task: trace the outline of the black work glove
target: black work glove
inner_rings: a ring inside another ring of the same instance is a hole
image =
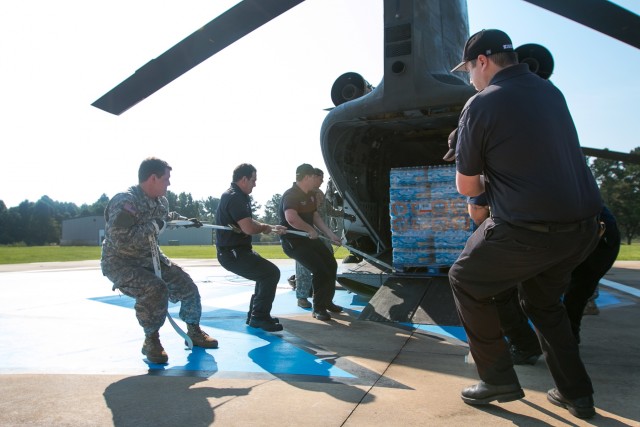
[[[155,221],[154,225],[156,226],[158,233],[159,234],[163,232],[166,226],[166,222],[164,220],[160,219],[156,219],[153,221]]]
[[[450,134],[448,138],[448,145],[449,149],[448,151],[443,158],[443,160],[448,161],[450,162],[455,160],[455,156],[457,141],[457,134],[458,128],[455,128]]]
[[[202,227],[203,224],[196,218],[191,218],[187,220],[193,223],[190,225],[186,225],[185,228],[189,228],[193,227],[198,228]]]
[[[352,222],[356,222],[357,219],[355,215],[345,213],[344,215],[344,219],[348,220]]]

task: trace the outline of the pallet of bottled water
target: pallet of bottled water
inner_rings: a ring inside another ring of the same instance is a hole
[[[430,274],[444,274],[459,255],[472,231],[471,221],[468,215],[466,198],[458,193],[455,186],[455,166],[441,166],[414,167],[390,169],[390,210],[393,256],[393,266],[400,272],[419,272],[424,271]]]

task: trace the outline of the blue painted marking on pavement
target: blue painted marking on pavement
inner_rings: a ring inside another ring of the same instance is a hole
[[[293,375],[307,375],[323,377],[332,377],[355,378],[355,376],[326,362],[286,341],[281,336],[250,327],[245,324],[246,312],[227,308],[212,308],[202,312],[201,325],[207,333],[216,338],[221,346],[217,349],[202,349],[195,347],[193,351],[185,351],[181,342],[167,342],[161,337],[165,349],[169,357],[169,365],[153,364],[145,360],[150,370],[169,375],[178,375],[183,371],[198,371],[212,375],[219,371],[230,372],[282,374]],[[133,308],[134,300],[128,296],[91,297],[95,301],[127,308]],[[282,311],[288,313],[306,310],[297,307],[295,294],[292,290],[276,297],[276,301],[283,299],[286,306],[292,309]],[[178,318],[179,304],[170,304],[169,311],[174,318]],[[169,330],[165,328],[163,332],[165,337]],[[247,289],[235,288],[243,292]],[[224,292],[224,296],[229,296],[229,292]],[[132,322],[136,320],[132,312]]]
[[[169,365],[146,365],[140,350],[143,338],[132,308],[135,300],[111,291],[112,283],[96,269],[54,270],[38,270],[0,274],[0,286],[5,297],[0,302],[0,373],[92,373],[140,375],[150,369],[163,375],[242,375],[254,373],[306,375],[353,378],[352,374],[344,371],[292,342],[297,343],[286,331],[279,335],[248,327],[245,322],[249,299],[254,287],[252,283],[243,282],[230,275],[211,274],[212,267],[192,268],[192,276],[198,285],[203,301],[202,328],[220,341],[220,349],[186,349],[181,338],[166,324],[160,331],[162,342],[169,355]],[[598,305],[602,308],[637,303],[633,300],[640,292],[627,286],[603,280]],[[310,311],[297,307],[295,294],[284,279],[293,272],[283,273],[273,311],[274,316],[297,314],[311,317]],[[367,300],[349,292],[338,289],[334,301],[356,317],[366,304]],[[462,328],[434,325],[411,325],[417,329],[460,339]],[[180,305],[170,305],[170,312],[177,319]],[[51,283],[64,283],[65,293]],[[38,351],[34,351],[32,342],[38,342]],[[222,269],[215,267],[214,273]]]
[[[468,341],[465,330],[462,326],[451,326],[429,325],[425,325],[407,324],[419,330],[426,331],[426,332],[457,339],[466,343],[468,343]],[[618,305],[624,303],[619,299],[617,298],[609,292],[602,290],[600,290],[598,298],[596,300],[598,306],[603,307]],[[627,287],[624,284],[619,286]],[[605,282],[610,282],[604,279],[603,279]]]
[[[134,299],[126,296],[120,295],[113,295],[115,296],[111,296],[93,297],[88,299],[91,300],[108,304],[119,306],[125,308],[133,308],[135,303]]]
[[[610,292],[600,289],[598,297],[596,298],[596,302],[599,307],[604,307],[618,305],[623,303],[622,301],[612,294]]]
[[[467,343],[467,337],[463,327],[459,326],[450,326],[428,325],[413,325],[416,329],[430,333],[456,339]]]
[[[636,289],[632,287],[615,282],[605,279],[601,279],[600,284],[607,286],[612,288],[629,294],[633,296],[638,297],[640,298],[640,290]]]

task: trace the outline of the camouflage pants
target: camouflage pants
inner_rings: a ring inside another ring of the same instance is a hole
[[[103,268],[103,272],[114,284],[114,289],[119,289],[122,293],[135,299],[135,310],[138,321],[146,334],[152,333],[159,330],[164,323],[167,313],[169,300],[173,303],[181,302],[179,317],[188,324],[199,324],[202,310],[199,291],[197,287],[189,275],[177,265],[168,266],[161,264],[163,279],[159,279],[152,270],[139,266],[121,265],[116,268]]]
[[[296,296],[298,299],[311,297],[312,291],[312,274],[310,270],[309,270],[300,263],[296,261],[295,266],[296,288]]]

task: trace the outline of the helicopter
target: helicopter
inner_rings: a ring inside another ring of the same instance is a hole
[[[389,220],[389,172],[395,168],[445,165],[442,156],[447,150],[447,136],[456,127],[460,112],[475,90],[463,76],[449,71],[452,65],[458,63],[469,34],[466,0],[384,0],[384,77],[375,88],[356,72],[349,72],[338,77],[331,90],[335,107],[329,111],[320,129],[321,151],[336,193],[346,211],[354,213],[359,220],[346,230],[348,240],[371,260],[387,266],[393,249]],[[144,66],[91,105],[113,114],[120,115],[183,74],[252,31],[303,2],[305,0],[243,0]],[[446,279],[427,271],[427,275],[389,276],[374,286],[352,276],[339,278],[340,283],[356,292],[373,294],[371,309],[363,311],[363,317],[373,320],[411,321],[415,323],[457,323],[457,316],[446,294],[450,286],[442,286]],[[605,0],[524,0],[584,25],[640,49],[640,16]],[[553,57],[543,46],[528,44],[517,48],[519,60],[528,63],[531,69],[543,78],[548,78],[553,70]],[[582,147],[586,155],[640,164],[640,156],[599,149]]]

